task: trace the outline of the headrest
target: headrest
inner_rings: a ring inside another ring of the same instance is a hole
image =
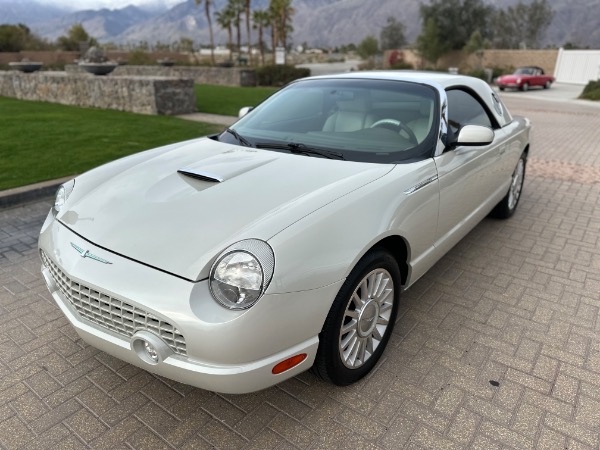
[[[369,102],[367,94],[359,94],[357,93],[353,99],[343,100],[338,100],[337,103],[339,110],[348,111],[367,112],[369,109]]]

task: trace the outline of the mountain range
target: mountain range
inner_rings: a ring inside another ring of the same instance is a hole
[[[194,0],[186,0],[169,9],[145,9],[133,6],[112,10],[106,9],[71,12],[56,6],[37,3],[33,0],[0,0],[0,23],[24,23],[40,36],[51,41],[62,35],[75,23],[81,23],[88,32],[101,42],[111,42],[120,44],[146,42],[172,43],[184,36],[204,45],[208,43],[208,28],[203,7],[197,7]],[[389,16],[393,16],[405,25],[405,34],[409,42],[414,41],[421,30],[419,8],[423,0],[325,0],[293,0],[294,15],[292,40],[294,44],[306,43],[311,46],[331,47],[351,43],[357,44],[369,34],[377,36]],[[544,37],[543,46],[561,46],[568,42],[583,47],[600,48],[600,15],[591,11],[600,11],[600,0],[548,0],[555,12],[554,18]],[[216,42],[224,44],[228,35],[213,20]],[[515,4],[515,0],[484,0],[500,8]],[[269,0],[252,0],[252,9],[266,8]],[[221,10],[228,0],[213,0],[213,12]]]

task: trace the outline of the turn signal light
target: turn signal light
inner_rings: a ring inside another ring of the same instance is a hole
[[[303,354],[296,355],[285,360],[279,363],[272,368],[272,373],[276,375],[284,372],[294,367],[299,364],[307,358],[307,353],[301,353]]]

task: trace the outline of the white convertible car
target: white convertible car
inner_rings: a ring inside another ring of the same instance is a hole
[[[514,213],[521,193],[529,149],[530,124],[526,118],[513,117],[488,85],[477,79],[457,75],[411,72],[365,72],[303,79],[286,86],[220,134],[147,151],[101,166],[62,185],[42,229],[39,242],[43,274],[52,295],[83,340],[111,355],[165,377],[202,388],[225,393],[243,393],[263,389],[311,368],[317,375],[338,385],[348,385],[369,373],[383,353],[394,326],[402,291],[412,285],[488,213],[505,219]]]

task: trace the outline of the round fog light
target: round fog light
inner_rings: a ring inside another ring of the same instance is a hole
[[[148,342],[144,340],[144,348],[148,357],[157,363],[158,363],[159,359],[158,353],[154,347]]]
[[[161,338],[154,334],[144,330],[136,332],[131,339],[131,349],[137,354],[140,359],[149,364],[154,365],[161,363],[172,354],[172,350]]]

